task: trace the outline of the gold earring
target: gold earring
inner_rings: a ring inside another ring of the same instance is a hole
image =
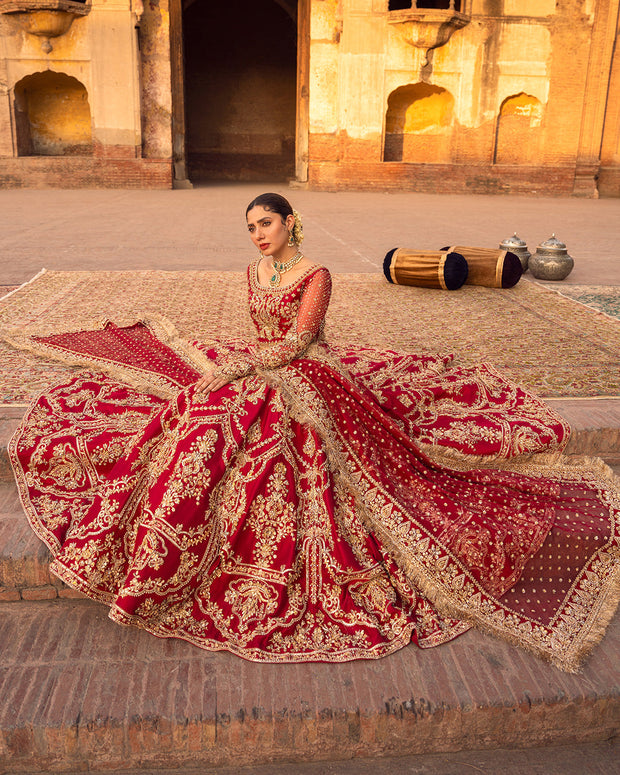
[[[293,247],[295,244],[295,243],[292,232],[289,232],[288,245],[289,247]]]

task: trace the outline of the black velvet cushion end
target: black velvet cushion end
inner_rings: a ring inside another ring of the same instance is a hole
[[[466,259],[459,253],[452,252],[447,254],[446,260],[444,266],[444,282],[448,290],[455,290],[460,288],[467,280],[469,268]]]
[[[507,252],[504,260],[504,264],[502,270],[501,288],[510,288],[517,284],[522,275],[523,271],[522,265],[519,258],[515,253]]]
[[[386,278],[390,284],[394,282],[391,275],[390,270],[392,258],[394,253],[396,252],[397,248],[394,248],[387,253],[384,259],[383,264],[383,271]]]

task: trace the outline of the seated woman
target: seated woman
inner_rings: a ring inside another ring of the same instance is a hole
[[[71,586],[108,605],[113,620],[147,629],[160,637],[180,637],[208,650],[226,649],[248,659],[273,662],[378,658],[413,642],[425,648],[449,641],[473,625],[573,671],[603,633],[618,603],[620,488],[601,461],[569,461],[558,454],[569,432],[562,420],[540,401],[486,366],[474,371],[450,368],[447,358],[329,347],[323,334],[332,283],[328,269],[302,255],[300,218],[282,196],[264,193],[249,204],[246,214],[250,238],[261,253],[248,267],[249,310],[258,334],[255,342],[196,344],[192,362],[204,362],[204,374],[166,399],[99,373],[80,373],[43,394],[29,410],[12,440],[10,451],[22,499],[32,526],[54,554],[52,571]]]

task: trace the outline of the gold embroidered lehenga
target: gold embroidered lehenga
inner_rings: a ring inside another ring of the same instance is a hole
[[[423,648],[446,642],[473,625],[546,657],[562,668],[573,671],[603,633],[618,602],[620,493],[617,482],[600,461],[570,461],[560,455],[569,429],[545,404],[486,366],[468,370],[452,367],[448,358],[328,346],[322,332],[332,283],[325,267],[312,267],[297,282],[273,289],[259,285],[256,262],[248,270],[250,311],[258,333],[257,342],[204,343],[185,348],[162,322],[31,339],[30,346],[112,370],[81,372],[42,395],[31,407],[11,442],[10,452],[24,505],[33,528],[54,554],[52,572],[87,595],[110,606],[110,617],[165,637],[180,637],[206,649],[224,649],[257,661],[341,661],[384,656],[413,641]],[[216,362],[232,381],[216,393],[198,394],[193,386],[207,360]]]

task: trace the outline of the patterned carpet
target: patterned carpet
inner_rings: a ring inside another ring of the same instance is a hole
[[[334,276],[334,292],[328,320],[327,335],[332,342],[376,345],[413,352],[452,352],[463,366],[486,360],[543,396],[620,396],[620,322],[531,282],[523,281],[510,290],[466,286],[454,292],[389,285],[379,274],[342,274]],[[182,335],[192,339],[251,336],[251,325],[246,312],[245,274],[195,271],[177,272],[49,272],[44,273],[0,301],[0,330],[26,327],[40,333],[88,328],[103,317],[124,325],[150,312],[157,312],[173,320]],[[68,371],[66,366],[45,362],[0,342],[0,405],[24,405]]]
[[[6,285],[0,284],[0,300],[10,293],[18,288],[20,286],[10,285]]]
[[[562,284],[559,288],[552,288],[564,296],[594,309],[605,314],[620,320],[620,286],[607,286],[567,285]]]

